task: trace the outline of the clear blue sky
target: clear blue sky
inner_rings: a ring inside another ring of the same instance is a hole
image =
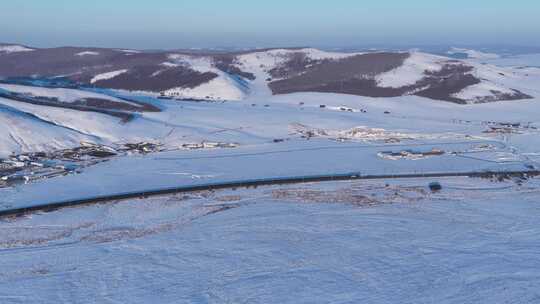
[[[534,0],[325,0],[110,0],[3,0],[0,6],[0,41],[21,43],[42,47],[72,45],[147,48],[165,48],[231,46],[346,46],[440,44],[453,45],[476,44],[540,45],[540,1]]]

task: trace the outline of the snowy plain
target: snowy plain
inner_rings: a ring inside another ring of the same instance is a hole
[[[440,178],[444,191],[432,194],[426,186],[434,180],[420,179],[322,183],[193,193],[114,202],[0,219],[0,303],[413,303],[540,303],[540,231],[537,220],[540,213],[540,182],[536,177],[522,182],[466,178]],[[540,74],[537,70],[491,66],[482,69],[485,81],[495,83],[501,70],[511,76],[504,82],[536,97],[530,100],[461,105],[411,96],[392,98],[371,98],[337,94],[303,93],[273,96],[264,83],[265,67],[252,66],[258,79],[234,101],[208,103],[159,99],[137,93],[115,92],[155,103],[164,111],[140,114],[128,124],[103,114],[20,103],[0,98],[0,119],[10,127],[2,135],[2,153],[77,146],[82,140],[109,145],[142,141],[164,144],[165,152],[122,156],[84,169],[80,173],[0,189],[0,209],[5,209],[92,196],[170,187],[259,178],[357,172],[371,174],[521,169],[540,166],[540,103],[538,87]],[[388,159],[380,157],[380,152],[411,150],[428,152],[443,149],[446,154],[415,159]],[[185,150],[181,145],[202,142],[236,143],[236,149]],[[414,73],[414,65],[386,76],[390,86],[393,75]],[[491,132],[505,123],[520,124],[508,132]],[[270,66],[279,56],[265,58]],[[245,56],[244,67],[255,62]],[[81,91],[82,95],[101,93]]]
[[[431,195],[426,187],[428,180],[420,179],[404,181],[350,182],[268,187],[246,190],[228,190],[125,201],[81,208],[73,208],[0,222],[0,257],[2,264],[0,275],[0,300],[4,303],[332,303],[537,303],[540,299],[538,288],[540,281],[540,242],[537,222],[540,196],[538,180],[531,180],[522,186],[463,178],[441,179],[446,190]]]

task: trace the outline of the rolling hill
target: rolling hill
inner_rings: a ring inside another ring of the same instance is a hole
[[[134,91],[182,99],[215,100],[242,100],[252,95],[261,96],[261,92],[270,92],[274,95],[301,92],[316,92],[339,93],[373,97],[392,97],[412,95],[462,104],[524,99],[531,98],[530,92],[524,92],[520,86],[515,86],[524,75],[513,69],[504,69],[465,60],[460,60],[417,52],[334,53],[311,49],[277,49],[227,53],[180,51],[144,51],[115,49],[67,47],[46,49],[36,49],[18,45],[5,45],[0,46],[0,77],[9,79],[27,77],[64,78],[76,85],[110,89]]]

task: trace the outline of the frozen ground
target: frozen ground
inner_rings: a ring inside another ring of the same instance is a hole
[[[77,130],[76,138],[88,138],[80,134],[93,134],[106,144],[146,141],[164,143],[165,152],[116,158],[97,166],[85,169],[83,173],[0,190],[2,197],[0,209],[59,200],[176,186],[256,178],[359,172],[366,174],[375,174],[479,170],[512,168],[523,169],[528,165],[539,167],[540,153],[539,118],[540,108],[537,100],[464,105],[433,101],[412,96],[392,99],[370,98],[330,94],[304,93],[270,97],[261,100],[253,99],[239,102],[205,103],[159,100],[164,112],[144,113],[128,124],[120,124],[116,118],[93,113],[76,113],[72,110],[52,109],[1,100],[6,105],[47,120],[54,121],[57,126],[68,126],[70,131]],[[381,159],[378,154],[385,151],[398,152],[409,149],[428,151],[434,149],[445,150],[445,155],[417,160],[402,159],[397,161]],[[181,145],[205,142],[237,143],[238,148],[185,151]],[[493,127],[502,127],[501,123],[518,123],[518,127],[493,131]],[[38,136],[34,140],[50,143],[49,138]],[[28,144],[32,136],[22,142]]]
[[[510,181],[503,183],[464,178],[441,179],[444,190],[434,195],[426,190],[427,180],[330,183],[194,193],[186,195],[127,201],[40,214],[0,221],[0,302],[5,303],[360,303],[539,303],[540,245],[537,220],[540,213],[538,180],[531,180],[520,187]]]
[[[446,143],[403,145],[369,145],[313,140],[306,142],[298,141],[276,145],[263,145],[252,148],[202,151],[176,151],[117,158],[85,169],[82,173],[9,188],[0,189],[2,196],[0,210],[94,197],[177,187],[242,181],[257,179],[355,173],[367,175],[388,174],[402,174],[452,172],[469,172],[487,170],[527,170],[522,159],[509,152],[505,146],[496,142],[486,151],[474,151],[480,147],[491,144],[484,141],[468,141],[452,143]],[[438,148],[448,152],[443,155],[413,159],[390,160],[380,157],[380,152],[389,151],[400,152],[411,148],[419,152],[428,152]],[[454,150],[460,154],[454,155]]]
[[[431,303],[540,303],[540,265],[539,218],[540,181],[534,178],[520,185],[514,181],[496,182],[481,179],[444,178],[442,192],[430,193],[426,187],[432,180],[423,179],[326,183],[203,192],[109,203],[0,219],[0,303]],[[395,98],[370,98],[334,94],[304,93],[273,96],[260,76],[238,100],[213,103],[156,99],[139,93],[101,91],[33,90],[37,95],[60,96],[66,103],[80,94],[108,94],[112,98],[127,97],[152,103],[163,111],[139,113],[130,123],[109,115],[41,106],[0,98],[0,124],[8,126],[0,135],[0,156],[36,151],[76,147],[83,141],[117,148],[123,144],[150,141],[164,150],[155,154],[125,153],[69,175],[0,188],[0,210],[94,196],[162,188],[263,178],[346,173],[375,174],[540,169],[540,99],[461,105],[410,96]],[[500,68],[488,65],[477,76],[491,83],[499,83],[499,73],[508,73],[503,82],[533,96],[539,96],[540,72],[535,68]],[[408,75],[418,67],[414,61],[407,69],[391,72],[386,80],[391,86],[395,75]],[[231,144],[227,149],[216,148],[218,143]],[[263,68],[254,66],[258,76],[264,75]],[[254,63],[246,56],[244,66]]]

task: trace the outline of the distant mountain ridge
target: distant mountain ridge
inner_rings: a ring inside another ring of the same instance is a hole
[[[77,84],[101,88],[135,91],[175,98],[210,100],[240,100],[254,94],[283,94],[299,92],[316,92],[339,93],[373,97],[392,97],[412,95],[462,104],[533,98],[530,94],[521,91],[514,85],[521,75],[516,70],[506,70],[469,61],[417,52],[376,52],[348,53],[328,52],[310,48],[270,49],[229,52],[207,52],[203,50],[185,51],[144,51],[123,49],[67,47],[38,49],[20,45],[0,44],[0,78],[25,77],[63,77]]]

